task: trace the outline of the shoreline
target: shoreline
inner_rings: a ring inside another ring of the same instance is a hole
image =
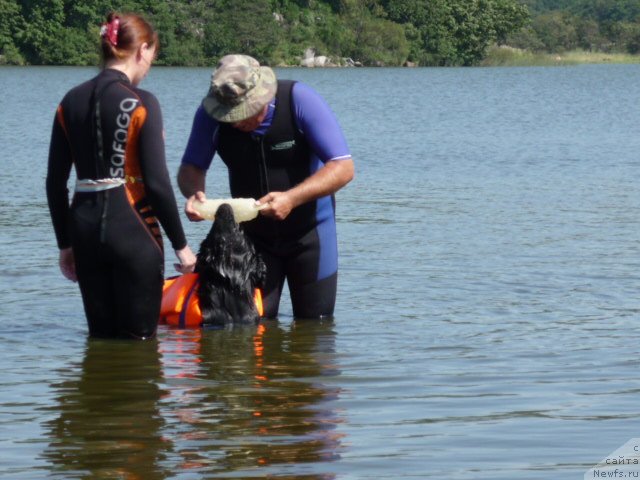
[[[492,46],[487,51],[487,56],[480,62],[478,66],[488,67],[545,66],[567,66],[613,64],[640,64],[640,55],[636,55],[621,53],[591,52],[582,50],[576,50],[559,53],[538,53],[506,46]]]
[[[383,68],[461,68],[494,67],[525,67],[558,66],[596,65],[609,64],[640,64],[640,54],[611,53],[601,52],[592,52],[577,50],[560,53],[538,53],[507,46],[494,46],[488,48],[486,57],[476,65],[468,67],[458,66],[437,66],[429,65],[425,66],[412,64],[408,65],[386,65],[374,66],[342,65],[308,66],[297,64],[283,64],[273,65],[272,68],[279,68],[286,69],[290,68],[313,69],[336,69],[369,68],[374,69]],[[29,67],[98,67],[94,65],[59,65],[53,64],[31,65],[13,65],[0,62],[0,67],[16,67],[20,68]],[[211,68],[214,66],[190,65],[165,65],[155,64],[154,68]]]

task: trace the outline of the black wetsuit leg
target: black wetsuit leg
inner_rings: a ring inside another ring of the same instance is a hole
[[[276,318],[278,314],[278,309],[285,278],[289,287],[294,317],[312,319],[332,317],[334,312],[337,292],[337,271],[323,278],[318,279],[318,273],[322,259],[318,231],[314,229],[295,241],[279,243],[277,248],[259,241],[255,241],[256,247],[265,262],[267,269],[267,278],[263,298],[265,317],[270,318]]]
[[[256,248],[265,263],[267,274],[266,281],[263,290],[263,306],[264,312],[263,316],[270,319],[274,319],[278,317],[279,305],[285,278],[284,259],[263,248]]]
[[[290,292],[294,318],[311,319],[333,317],[337,291],[337,271],[325,278],[317,279],[317,267],[320,254],[314,231],[301,239],[300,244],[303,248],[298,249],[286,259],[286,270],[287,282]]]
[[[299,281],[292,281],[289,276],[288,284],[290,291],[294,317],[298,319],[314,319],[333,318],[337,292],[337,272],[326,278],[308,283],[303,283]]]
[[[145,225],[129,205],[123,190],[119,188],[106,192],[87,194],[76,194],[72,208],[72,239],[77,273],[91,337],[114,337],[145,338],[152,337],[156,331],[162,292],[164,261],[162,251]],[[106,217],[102,220],[103,202],[108,194],[109,200]]]

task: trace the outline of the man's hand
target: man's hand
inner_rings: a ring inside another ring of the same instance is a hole
[[[273,218],[279,220],[285,220],[295,206],[290,195],[286,192],[271,192],[258,200],[258,206],[266,205],[260,209],[260,214],[270,218]]]
[[[284,192],[271,192],[258,200],[258,205],[267,205],[260,210],[260,214],[279,220],[284,220],[294,208],[321,197],[333,194],[353,179],[354,173],[353,160],[349,159],[329,161],[322,168],[293,188]]]
[[[185,207],[185,213],[189,220],[194,221],[201,221],[205,219],[193,208],[194,201],[203,202],[206,200],[206,196],[204,192],[198,191],[193,195],[188,198]]]

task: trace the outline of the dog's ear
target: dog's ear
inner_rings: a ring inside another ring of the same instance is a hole
[[[208,269],[209,266],[213,265],[216,245],[217,241],[213,223],[207,235],[201,243],[196,258],[196,266],[195,270],[200,273]]]
[[[239,258],[239,263],[241,266],[241,271],[239,281],[241,282],[252,292],[254,288],[263,286],[266,276],[266,267],[260,256],[256,251],[252,242],[243,234],[242,237],[241,248],[238,250],[243,252]]]
[[[245,281],[245,277],[243,273],[246,253],[243,236],[233,235],[224,235],[219,233],[214,236],[207,239],[210,241],[204,241],[198,254],[197,271],[202,273],[206,273],[210,281],[215,281],[221,285],[225,285],[237,291],[241,290]]]
[[[250,273],[249,271],[250,279],[251,283],[254,288],[263,288],[265,284],[266,280],[266,276],[267,270],[266,265],[263,260],[261,255],[255,252],[254,252],[250,267]]]
[[[195,270],[198,274],[204,272],[207,268],[207,266],[212,264],[212,254],[211,249],[201,246],[201,247],[196,256],[196,263]]]
[[[247,291],[251,286],[251,275],[253,258],[254,254],[252,245],[247,242],[243,234],[236,238],[232,247],[227,250],[228,261],[226,263],[228,267],[227,274],[233,288],[238,292]]]

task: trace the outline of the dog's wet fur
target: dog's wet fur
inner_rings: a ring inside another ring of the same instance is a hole
[[[221,204],[216,213],[214,222],[207,236],[202,242],[197,256],[196,271],[199,275],[198,295],[204,325],[222,326],[227,325],[254,324],[261,320],[254,300],[254,289],[263,287],[266,276],[266,267],[250,240],[244,234],[235,220],[231,206],[227,204]]]

